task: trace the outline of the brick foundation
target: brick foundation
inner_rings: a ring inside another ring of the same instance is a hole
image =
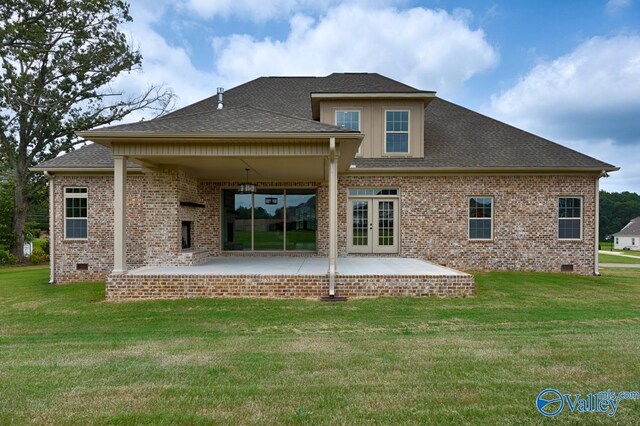
[[[107,280],[106,291],[107,300],[154,299],[203,298],[230,297],[307,298],[318,298],[328,294],[329,279],[327,275],[128,275],[110,275]],[[475,291],[474,279],[470,274],[444,276],[410,275],[342,275],[336,276],[336,295],[350,297],[403,296],[436,296],[441,297],[464,296],[472,296]]]

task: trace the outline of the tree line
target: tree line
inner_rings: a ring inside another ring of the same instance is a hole
[[[599,236],[600,241],[604,241],[606,237],[620,231],[632,219],[640,216],[640,195],[635,193],[625,191],[620,193],[603,191],[601,189],[600,194]]]

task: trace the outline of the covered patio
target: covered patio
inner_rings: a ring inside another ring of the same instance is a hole
[[[107,295],[111,300],[128,299],[203,297],[226,297],[319,298],[326,295],[330,280],[327,270],[328,259],[321,257],[253,256],[222,256],[211,258],[201,265],[189,266],[150,266],[131,270],[124,274],[112,274],[107,281]],[[368,257],[340,257],[338,261],[339,268],[335,275],[335,295],[340,297],[385,296],[468,296],[474,295],[474,278],[469,274],[418,259],[391,257],[380,258]]]
[[[131,270],[128,274],[135,275],[250,275],[254,274],[277,275],[319,275],[326,274],[328,262],[326,258],[320,257],[253,256],[251,257],[233,256],[210,257],[205,264],[190,266],[152,266]],[[418,259],[404,258],[341,257],[338,259],[339,269],[336,275],[386,275],[391,276],[398,275],[451,276],[468,275],[462,272]]]

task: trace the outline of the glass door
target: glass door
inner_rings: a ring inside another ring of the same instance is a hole
[[[349,199],[348,248],[348,253],[398,253],[398,199],[365,198]]]
[[[375,218],[373,222],[373,253],[398,253],[398,248],[397,216],[398,214],[397,210],[398,203],[395,199],[388,200],[374,199],[374,212],[373,217]]]
[[[350,199],[349,204],[348,243],[348,251],[351,253],[372,253],[373,241],[371,234],[373,225],[372,222],[373,215],[371,199]]]

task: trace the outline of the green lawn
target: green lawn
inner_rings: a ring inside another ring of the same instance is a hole
[[[632,264],[640,264],[640,258],[635,258],[615,255],[603,254],[599,254],[599,262],[604,263],[609,263]]]
[[[640,257],[640,251],[632,250],[626,250],[616,249],[612,250],[612,242],[610,241],[606,241],[602,242],[601,240],[600,245],[600,250],[617,252],[633,256]]]
[[[477,273],[477,297],[450,299],[424,298],[387,298],[351,300],[344,304],[304,300],[260,300],[242,299],[104,303],[104,284],[47,285],[48,271],[40,267],[0,269],[0,424],[71,424],[280,423],[327,424],[499,424],[546,423],[534,406],[539,391],[551,387],[566,393],[639,390],[638,359],[640,352],[640,270],[622,269],[606,270],[601,277],[528,273]],[[552,421],[563,424],[640,423],[640,401],[622,401],[613,420],[603,414],[563,412]]]

